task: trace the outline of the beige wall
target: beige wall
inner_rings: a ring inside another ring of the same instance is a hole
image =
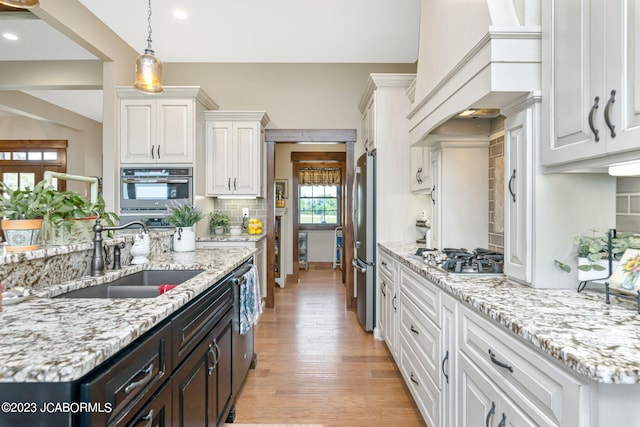
[[[4,92],[2,101],[10,105],[18,105],[36,113],[46,111],[47,115],[56,121],[44,121],[21,116],[0,116],[0,139],[30,140],[47,139],[59,139],[68,141],[67,158],[67,172],[72,174],[92,176],[101,176],[102,166],[101,148],[102,144],[102,125],[99,123],[19,92]],[[84,192],[84,186],[70,184],[67,188]]]
[[[416,64],[183,64],[169,63],[163,65],[164,83],[169,86],[198,85],[219,105],[221,110],[266,110],[272,120],[266,128],[291,129],[360,129],[361,116],[358,107],[369,73],[400,72],[406,73],[415,72]]]

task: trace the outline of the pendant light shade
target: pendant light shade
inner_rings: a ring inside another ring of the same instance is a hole
[[[12,7],[18,8],[29,9],[34,8],[39,6],[39,0],[0,0],[0,4],[1,4]]]
[[[135,80],[134,87],[139,90],[146,93],[155,94],[162,93],[164,90],[162,84],[162,63],[155,55],[151,45],[152,41],[151,16],[152,12],[151,5],[151,0],[148,1],[148,30],[147,47],[143,53],[137,58],[135,66]]]
[[[162,64],[160,60],[154,56],[154,50],[146,49],[144,54],[138,56],[135,66],[135,82],[134,87],[139,90],[148,93],[163,93],[162,78]]]

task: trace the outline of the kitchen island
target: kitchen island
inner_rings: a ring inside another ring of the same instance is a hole
[[[0,384],[4,400],[16,395],[11,392],[13,383],[19,391],[38,389],[27,387],[45,385],[55,390],[58,384],[62,390],[79,388],[79,384],[98,370],[113,364],[115,359],[159,331],[165,331],[163,337],[174,336],[186,339],[200,332],[188,331],[189,324],[195,324],[199,311],[181,333],[168,332],[174,325],[166,321],[209,296],[214,286],[253,255],[256,250],[248,248],[222,248],[218,249],[199,249],[193,252],[173,252],[157,253],[150,257],[150,263],[143,266],[129,266],[117,271],[109,271],[102,277],[84,277],[71,281],[43,288],[23,302],[4,306],[0,318],[3,327],[0,331]],[[119,299],[103,298],[53,298],[68,291],[109,282],[142,269],[167,270],[203,270],[203,272],[165,293],[154,298],[123,298]],[[175,354],[171,355],[171,343],[161,342],[160,347],[167,360],[161,363],[169,369],[164,378],[170,374],[172,363],[176,365],[180,362]],[[230,287],[211,297],[211,307],[220,307],[220,315],[224,314],[220,300],[231,305]],[[128,382],[135,385],[140,378],[147,379],[136,370]],[[76,425],[78,414],[70,414],[67,425]],[[63,401],[79,401],[79,396],[71,391],[72,398]],[[149,365],[157,373],[159,361]],[[52,402],[61,396],[44,396]],[[3,423],[4,414],[0,414],[0,427]],[[225,340],[230,341],[230,335],[225,335]],[[216,349],[219,358],[221,349]]]
[[[432,381],[420,381],[433,386],[427,394],[442,405],[424,405],[421,409],[427,420],[439,425],[465,425],[474,416],[488,419],[493,405],[497,423],[504,412],[507,421],[517,425],[605,426],[609,425],[640,426],[640,413],[634,404],[640,396],[640,319],[634,301],[613,297],[608,305],[601,289],[588,289],[580,293],[573,289],[535,289],[508,280],[502,275],[475,275],[453,274],[428,265],[416,254],[416,244],[380,243],[381,255],[391,261],[378,260],[394,265],[398,314],[399,354],[398,363],[403,371],[403,354],[411,355],[409,347],[422,351],[419,344],[413,345],[411,337],[428,332],[431,324],[434,348],[422,354],[433,354],[434,365],[443,369],[433,370]],[[420,363],[415,360],[420,358],[428,373],[431,360],[417,356],[408,370],[407,383],[418,402],[424,397],[412,381],[419,377]],[[433,318],[422,333],[413,315],[420,312],[417,306],[429,308],[423,311]],[[421,283],[419,293],[411,289],[411,276]],[[474,414],[469,413],[474,403],[485,409]],[[402,332],[404,323],[409,323],[406,334]],[[451,402],[444,404],[447,393]],[[452,314],[445,321],[446,312]]]

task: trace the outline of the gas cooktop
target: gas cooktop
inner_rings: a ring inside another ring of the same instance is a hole
[[[446,248],[441,251],[446,254],[446,258],[440,266],[445,272],[460,274],[503,274],[503,254],[487,249],[477,248],[471,251],[463,248]]]

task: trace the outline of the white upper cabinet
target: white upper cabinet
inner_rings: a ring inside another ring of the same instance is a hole
[[[196,134],[196,113],[206,108],[217,108],[216,104],[201,91],[197,88],[165,88],[164,95],[150,96],[130,88],[118,88],[120,116],[119,128],[120,148],[120,162],[124,164],[153,164],[157,163],[180,164],[193,164]]]
[[[431,164],[429,154],[429,149],[426,147],[411,147],[410,169],[411,179],[411,191],[421,194],[428,193],[432,189],[431,172]]]
[[[640,40],[636,32],[640,19],[638,2],[627,0],[598,1],[594,0],[544,0],[542,9],[544,14],[543,64],[550,64],[550,72],[543,73],[543,136],[542,163],[547,166],[591,159],[603,159],[602,163],[619,160],[611,155],[635,150],[632,158],[640,158],[640,90],[640,60],[637,54]]]
[[[232,195],[254,197],[263,197],[264,167],[264,155],[262,147],[264,143],[264,127],[269,121],[268,115],[263,111],[215,111],[205,113],[206,123],[206,195],[211,196],[225,196]]]

